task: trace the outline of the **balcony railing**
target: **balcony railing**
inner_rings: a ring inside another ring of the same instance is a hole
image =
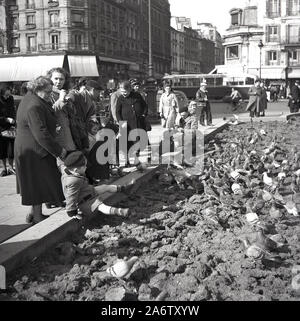
[[[21,52],[20,51],[20,47],[15,47],[17,46],[11,48],[11,49],[13,53]]]
[[[27,4],[25,8],[28,9],[35,9],[35,4]]]
[[[71,23],[73,27],[83,27],[84,26],[84,22],[80,21],[72,21]]]
[[[28,23],[25,25],[26,29],[35,29],[36,28],[36,24],[34,23]]]
[[[268,42],[280,42],[280,40],[279,36],[269,36],[268,38]]]
[[[37,47],[35,46],[31,47],[27,47],[27,52],[36,52],[37,51]]]
[[[54,7],[59,6],[59,2],[57,1],[48,1],[48,6],[50,7]]]
[[[9,11],[14,11],[18,10],[18,5],[10,5],[9,7]]]
[[[49,24],[50,25],[48,26],[53,28],[54,27],[55,28],[60,27],[60,23],[58,22],[52,22]]]
[[[300,35],[296,36],[289,36],[285,43],[286,44],[300,44]]]
[[[300,15],[300,9],[295,9],[293,10],[288,10],[287,13],[288,16],[296,16]]]
[[[267,15],[268,18],[272,18],[279,17],[280,16],[280,12],[278,11],[269,11],[268,10]]]
[[[40,44],[39,47],[39,51],[51,51],[56,50],[54,51],[61,50],[82,51],[86,51],[93,50],[93,46],[86,43],[81,44],[69,43],[51,43],[49,44]]]

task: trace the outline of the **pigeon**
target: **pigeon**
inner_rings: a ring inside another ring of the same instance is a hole
[[[273,251],[277,249],[277,243],[264,234],[263,230],[260,229],[257,233],[256,244],[264,250],[269,251]]]
[[[112,276],[118,278],[123,278],[128,275],[131,271],[134,264],[138,261],[138,257],[136,256],[134,256],[128,260],[123,259],[119,260],[112,266],[108,268],[107,268],[106,272],[110,274]]]
[[[237,195],[241,195],[243,194],[242,189],[240,184],[234,183],[231,188],[234,194]]]
[[[264,172],[263,175],[263,180],[264,184],[268,186],[272,186],[273,185],[273,181],[271,177],[269,177],[267,172]]]
[[[298,210],[295,203],[292,201],[288,201],[284,206],[284,207],[290,215],[291,213],[292,215],[297,217],[298,215],[299,217]]]

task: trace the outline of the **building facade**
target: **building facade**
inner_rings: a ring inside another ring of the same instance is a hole
[[[243,9],[237,8],[231,10],[231,26],[228,28],[224,37],[225,57],[225,65],[217,67],[218,72],[248,73],[264,79],[271,83],[280,84],[292,82],[300,78],[300,0],[266,0],[259,2],[258,6],[252,6],[250,5]]]
[[[204,38],[214,42],[215,46],[215,65],[220,65],[224,64],[224,53],[223,40],[220,34],[217,30],[217,28],[210,23],[199,23],[198,21],[197,26],[197,31],[201,38]]]
[[[215,46],[214,42],[200,36],[197,30],[191,28],[191,21],[189,18],[181,17],[172,17],[171,22],[171,46],[172,64],[171,69],[172,73],[209,73],[215,66]]]
[[[260,49],[258,45],[264,36],[264,30],[262,26],[258,25],[257,15],[257,6],[249,6],[243,9],[239,8],[235,8],[230,11],[231,19],[231,25],[226,31],[224,35],[225,64],[217,67],[218,72],[233,75],[254,74],[258,76],[260,72],[260,62],[263,62]]]
[[[264,39],[265,47],[264,46],[265,62],[266,68],[273,68],[281,71],[281,79],[283,79],[287,82],[292,81],[296,79],[300,79],[300,0],[267,0],[265,3],[265,10],[264,25],[265,35]]]
[[[48,56],[61,56],[56,62],[68,69],[73,77],[82,76],[100,76],[104,83],[107,79],[114,78],[119,80],[131,77],[145,78],[148,73],[149,54],[148,1],[138,0],[0,0],[0,57],[9,57]],[[152,34],[154,71],[157,78],[170,71],[171,60],[170,37],[170,6],[168,0],[152,0]],[[89,62],[90,68],[97,71],[84,70],[82,62]],[[1,82],[5,76],[0,77]]]
[[[171,54],[172,58],[171,67],[171,72],[172,74],[179,73],[177,74],[184,73],[185,71],[185,51],[184,47],[185,43],[184,41],[185,37],[184,38],[184,33],[176,30],[177,29],[171,28]]]

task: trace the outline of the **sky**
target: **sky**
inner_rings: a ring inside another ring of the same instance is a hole
[[[229,11],[233,8],[238,7],[242,8],[249,3],[249,0],[169,0],[171,8],[171,16],[183,16],[191,18],[193,27],[197,26],[196,25],[197,21],[202,22],[209,22],[216,26],[218,30],[222,35],[224,32],[230,25],[230,16]],[[251,4],[255,4],[255,1],[251,1]]]

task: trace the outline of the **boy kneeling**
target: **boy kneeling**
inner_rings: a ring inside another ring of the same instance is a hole
[[[116,215],[124,217],[128,217],[131,211],[127,208],[117,208],[106,205],[99,199],[100,195],[107,192],[113,193],[118,192],[123,192],[128,193],[133,186],[133,182],[125,186],[117,185],[102,185],[95,187],[89,184],[85,174],[87,162],[85,157],[82,152],[76,151],[69,154],[64,161],[64,167],[62,170],[62,182],[63,190],[66,201],[66,209],[68,216],[72,217],[81,218],[81,217],[78,213],[78,209],[84,214],[90,214],[99,211],[107,215]]]

